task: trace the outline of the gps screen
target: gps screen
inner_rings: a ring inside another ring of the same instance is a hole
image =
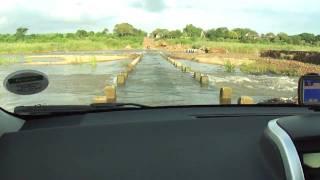
[[[320,79],[305,79],[303,83],[303,104],[320,104]]]

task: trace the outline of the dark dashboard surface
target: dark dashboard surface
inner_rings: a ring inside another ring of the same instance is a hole
[[[170,108],[143,110],[121,111],[39,119],[26,122],[21,131],[3,135],[0,139],[0,180],[15,180],[28,179],[32,180],[45,179],[59,180],[82,179],[162,179],[213,179],[230,180],[239,179],[252,180],[272,180],[271,172],[264,166],[259,147],[259,140],[269,120],[281,117],[314,113],[306,108],[288,107],[196,107],[194,108]]]

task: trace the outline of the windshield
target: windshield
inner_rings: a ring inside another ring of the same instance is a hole
[[[94,103],[134,103],[152,106],[183,105],[281,103],[296,103],[299,76],[309,73],[320,73],[320,26],[317,20],[320,15],[319,8],[320,2],[316,0],[305,1],[299,0],[264,0],[260,1],[242,0],[183,0],[119,0],[115,1],[97,0],[3,0],[0,7],[0,98],[2,108],[11,111],[18,106],[47,105],[86,105]]]

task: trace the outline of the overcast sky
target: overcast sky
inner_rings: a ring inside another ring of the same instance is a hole
[[[158,27],[172,29],[182,29],[185,25],[190,23],[205,29],[221,27],[235,28],[236,27],[247,27],[256,30],[260,33],[273,32],[286,32],[290,34],[305,32],[320,34],[320,0],[0,0],[0,33],[10,33],[14,32],[16,28],[21,26],[29,28],[31,33],[63,32],[73,32],[78,29],[82,29],[100,31],[104,28],[112,29],[115,24],[123,22],[127,22],[132,24],[136,27],[140,28],[149,32]]]

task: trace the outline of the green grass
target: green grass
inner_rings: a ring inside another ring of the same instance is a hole
[[[242,64],[240,67],[240,71],[245,73],[257,75],[272,74],[278,75],[293,76],[297,76],[298,74],[297,70],[287,67],[284,66],[280,67],[273,64],[264,63],[260,62],[254,62],[256,63],[246,64]]]
[[[13,64],[18,62],[18,60],[17,59],[12,57],[8,58],[0,57],[0,65],[8,65]]]
[[[167,41],[171,44],[177,44],[188,45],[191,47],[200,47],[217,48],[221,48],[227,50],[227,52],[232,53],[250,54],[254,54],[258,55],[261,51],[268,50],[287,50],[316,51],[320,51],[320,47],[314,46],[291,45],[287,44],[287,45],[269,43],[269,44],[255,43],[251,43],[229,42],[218,42],[203,40],[181,39],[172,39],[174,40],[169,40]]]
[[[124,49],[128,45],[135,49],[142,48],[143,38],[127,37],[129,38],[109,38],[101,40],[68,40],[64,42],[14,42],[12,43],[0,42],[0,54],[9,54],[32,53],[40,53],[44,52],[63,51],[63,52],[70,51],[84,51],[107,50],[111,50]]]
[[[225,71],[229,73],[231,73],[235,72],[236,66],[229,61],[227,61],[224,65]]]
[[[97,60],[95,56],[92,56],[90,60],[90,65],[95,66],[97,66]]]

